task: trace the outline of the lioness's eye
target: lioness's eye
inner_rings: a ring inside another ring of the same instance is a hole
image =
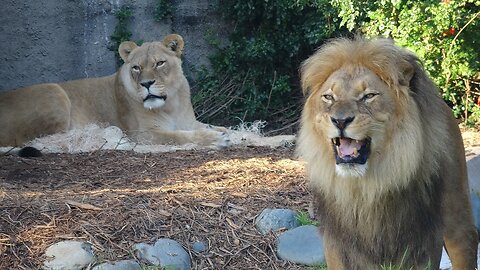
[[[137,71],[137,72],[140,71],[140,67],[136,65],[132,67],[132,70]]]
[[[334,100],[334,99],[333,95],[328,94],[324,94],[323,96],[322,94],[322,98],[326,101],[329,101],[330,102]]]
[[[157,61],[156,67],[160,67],[164,65],[166,61],[159,61],[158,63]]]

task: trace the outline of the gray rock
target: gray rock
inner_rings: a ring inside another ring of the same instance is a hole
[[[201,253],[207,250],[207,248],[204,242],[198,241],[197,241],[193,243],[192,248],[195,252]]]
[[[175,267],[176,270],[189,270],[191,267],[191,263],[189,255],[181,245],[177,242],[171,239],[162,238],[156,241],[157,242],[153,245],[142,243],[137,244],[133,247],[136,254],[140,259],[156,266],[167,267]]]
[[[93,270],[137,270],[141,269],[141,267],[136,261],[132,260],[120,260],[122,261],[118,261],[111,263],[103,263],[96,266],[91,269]]]
[[[475,155],[477,156],[470,157],[470,158],[467,162],[467,167],[469,182],[470,189],[477,193],[480,193],[480,155]],[[469,158],[468,156],[467,159]]]
[[[473,155],[467,156],[467,165],[468,177],[470,189],[470,193],[472,206],[472,210],[477,230],[480,232],[480,155],[476,152],[480,152],[480,148],[476,149],[470,149],[470,152],[475,154]]]
[[[95,258],[90,244],[85,242],[75,241],[63,241],[52,245],[45,250],[45,255],[48,259],[44,263],[45,269],[54,270],[80,270],[86,267],[90,264],[94,262]]]
[[[313,266],[323,264],[325,260],[323,243],[317,227],[312,225],[305,225],[287,231],[277,237],[277,254],[279,258],[295,263]]]
[[[476,228],[480,233],[480,197],[479,193],[475,192],[472,191],[470,194],[471,198],[472,210],[474,218]]]
[[[282,228],[291,229],[299,226],[300,225],[296,217],[297,216],[296,212],[289,209],[272,209],[268,208],[263,210],[261,214],[257,217],[255,221],[255,225],[258,231],[262,234],[266,234],[271,231],[275,231]]]

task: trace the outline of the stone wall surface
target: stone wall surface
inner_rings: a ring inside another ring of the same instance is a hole
[[[155,21],[154,12],[157,0],[44,0],[40,1],[24,0],[3,0],[0,12],[0,79],[0,90],[7,90],[39,83],[64,81],[88,77],[106,76],[116,71],[115,53],[108,49],[111,44],[110,37],[114,31],[117,23],[115,12],[125,4],[133,10],[133,16],[128,25],[134,41],[150,41],[161,40],[166,34],[177,33],[183,36],[186,42],[183,60],[187,77],[191,77],[196,67],[208,63],[208,55],[212,50],[205,38],[207,32],[219,34],[223,29],[215,15],[210,0],[173,0],[173,18],[159,22]]]

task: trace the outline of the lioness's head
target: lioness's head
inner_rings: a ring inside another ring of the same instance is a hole
[[[397,153],[403,152],[419,141],[418,112],[410,95],[409,86],[414,70],[409,61],[410,54],[395,46],[391,41],[382,39],[373,41],[340,39],[326,45],[304,62],[301,69],[303,90],[307,97],[302,122],[304,137],[309,137],[309,145],[315,141],[315,145],[304,146],[304,151],[314,151],[306,148],[325,148],[320,153],[330,153],[323,166],[334,166],[334,173],[339,176],[348,177],[361,177],[368,173],[371,161],[375,164],[372,174],[383,174],[378,172],[385,167],[385,160],[394,159]],[[405,155],[398,155],[399,159]],[[416,157],[411,160],[417,162]],[[403,161],[398,159],[399,164]]]
[[[119,49],[119,53],[124,63],[121,69],[121,73],[122,81],[128,92],[133,98],[142,103],[145,108],[150,109],[157,109],[163,106],[170,97],[176,94],[177,86],[182,81],[183,73],[181,66],[181,56],[184,45],[184,41],[180,35],[172,34],[165,37],[163,41],[145,43],[140,46],[131,41],[126,41],[120,44]]]

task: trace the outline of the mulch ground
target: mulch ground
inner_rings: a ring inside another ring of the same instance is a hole
[[[42,157],[27,159],[14,156],[0,156],[0,269],[39,269],[43,261],[43,253],[48,246],[63,240],[79,240],[91,242],[99,262],[129,259],[135,256],[132,252],[133,245],[140,242],[152,244],[159,238],[170,238],[180,242],[190,254],[192,261],[192,269],[308,269],[278,259],[275,253],[275,234],[261,236],[254,227],[254,218],[265,208],[289,208],[299,211],[307,211],[310,199],[302,164],[295,159],[293,148],[236,147],[222,150],[181,151],[170,153],[142,154],[122,151],[100,151],[82,154],[47,154]],[[191,244],[198,240],[208,244],[208,251],[199,254],[192,251]]]
[[[171,238],[181,243],[191,256],[193,269],[308,269],[308,267],[292,264],[277,258],[275,251],[275,233],[263,236],[256,231],[254,224],[255,217],[265,208],[286,208],[308,212],[310,198],[302,165],[294,156],[294,148],[233,147],[221,150],[180,151],[168,153],[143,154],[127,151],[99,151],[81,154],[46,154],[42,157],[27,159],[11,155],[0,156],[0,269],[40,269],[44,259],[43,255],[46,248],[54,243],[65,240],[83,240],[92,244],[99,263],[134,258],[132,248],[134,244],[142,242],[152,244],[159,238]],[[480,147],[480,130],[462,128],[465,147]],[[201,253],[192,252],[192,244],[197,240],[208,244],[208,251]]]

